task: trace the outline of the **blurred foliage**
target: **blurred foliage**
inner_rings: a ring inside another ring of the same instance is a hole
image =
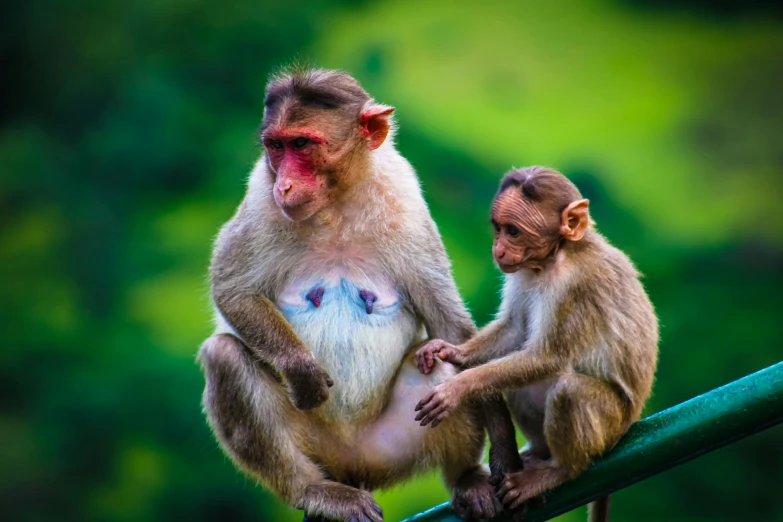
[[[569,174],[588,197],[600,230],[635,259],[662,320],[662,341],[657,386],[647,412],[656,411],[782,359],[783,232],[774,224],[783,192],[783,23],[779,8],[760,2],[471,2],[221,2],[161,0],[115,2],[9,0],[0,9],[0,115],[0,260],[5,274],[0,283],[5,348],[0,353],[0,495],[4,521],[301,520],[301,516],[240,475],[216,447],[199,409],[203,380],[193,357],[200,343],[211,331],[205,272],[212,238],[241,199],[246,175],[259,153],[256,132],[263,110],[263,90],[269,71],[299,55],[354,73],[377,99],[398,107],[398,146],[416,167],[453,261],[458,284],[481,325],[496,309],[500,276],[491,263],[488,207],[500,175],[512,165],[549,164]],[[778,493],[783,476],[780,426],[615,494],[612,520],[782,520],[783,508]],[[377,495],[390,522],[447,499],[436,473]],[[561,519],[582,520],[579,510]]]

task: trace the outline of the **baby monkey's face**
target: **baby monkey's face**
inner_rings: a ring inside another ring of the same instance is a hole
[[[513,273],[523,268],[528,268],[537,273],[541,271],[552,256],[560,239],[559,228],[559,216],[546,216],[535,203],[523,198],[516,187],[509,187],[497,196],[492,207],[492,224],[494,228],[494,242],[492,250],[493,256],[500,269],[506,273]]]

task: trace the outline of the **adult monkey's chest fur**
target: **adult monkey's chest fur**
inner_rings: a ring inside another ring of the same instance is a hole
[[[404,306],[397,287],[392,281],[365,270],[328,267],[314,273],[311,267],[293,278],[279,295],[277,305],[301,340],[306,344],[334,380],[329,399],[319,408],[331,418],[353,419],[378,413],[385,399],[380,394],[389,387],[409,347],[419,336],[420,327],[409,307]]]

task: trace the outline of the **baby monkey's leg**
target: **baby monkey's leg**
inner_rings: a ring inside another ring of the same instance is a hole
[[[480,402],[479,400],[476,405],[483,416],[490,442],[489,461],[491,476],[491,482],[497,486],[506,474],[516,472],[522,469],[522,460],[519,455],[514,424],[504,398],[499,394],[495,394],[484,397]]]
[[[551,455],[551,462],[539,462],[516,473],[508,474],[502,483],[499,492],[507,508],[516,509],[525,501],[576,477],[588,468],[593,460],[615,445],[627,428],[626,410],[623,400],[607,383],[584,375],[567,374],[559,377],[547,396],[544,423],[544,433]]]

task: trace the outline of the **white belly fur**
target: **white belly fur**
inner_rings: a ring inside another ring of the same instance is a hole
[[[395,286],[390,282],[378,278],[370,279],[363,273],[359,275],[333,271],[325,275],[307,274],[289,284],[280,295],[278,305],[294,330],[334,380],[329,399],[320,408],[327,418],[353,420],[360,416],[379,413],[385,398],[380,395],[388,389],[406,353],[413,342],[422,339],[421,329],[412,313],[403,306]],[[372,313],[368,314],[359,295],[360,289],[372,291],[377,297]],[[324,288],[323,298],[318,308],[306,298],[307,292],[317,285]]]

